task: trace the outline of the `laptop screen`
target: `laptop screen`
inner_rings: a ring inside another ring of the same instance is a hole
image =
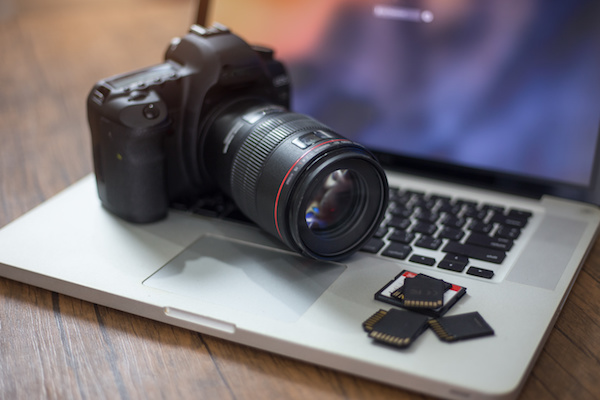
[[[286,1],[257,0],[250,2],[229,0],[216,2],[213,19],[225,24],[248,41],[269,46],[276,50],[276,57],[285,63],[292,77],[292,109],[315,117],[344,135],[369,147],[384,159],[404,164],[432,162],[439,168],[454,166],[461,170],[515,178],[563,188],[586,187],[592,183],[600,118],[600,2],[584,0],[466,0],[376,1],[372,0]]]

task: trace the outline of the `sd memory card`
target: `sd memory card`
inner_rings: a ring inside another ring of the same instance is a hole
[[[368,332],[370,337],[376,341],[386,344],[401,348],[405,348],[411,345],[428,327],[429,317],[414,312],[395,309],[386,310],[380,310],[374,314],[363,323],[364,330]]]
[[[418,274],[404,270],[388,283],[374,295],[375,299],[392,305],[408,309],[426,315],[433,317],[439,317],[444,315],[466,292],[466,288],[453,284],[422,274]],[[405,284],[408,279],[413,279],[419,275],[424,278],[429,278],[429,280],[419,278],[419,281],[414,282],[413,289],[417,286],[413,294],[411,290],[411,296],[416,296],[411,299],[410,306],[405,303],[406,296],[405,289]],[[442,287],[440,283],[434,283],[434,281],[440,281],[444,283],[442,305],[436,308],[437,297],[435,297]],[[417,302],[423,299],[434,307],[425,307],[421,306],[415,307],[415,298],[417,295],[421,296]],[[423,296],[419,295],[420,292]]]

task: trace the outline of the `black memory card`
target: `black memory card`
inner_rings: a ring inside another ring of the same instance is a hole
[[[375,341],[401,348],[405,348],[411,345],[428,327],[429,318],[424,315],[409,311],[405,311],[396,309],[391,309],[387,311],[380,310],[374,314],[363,323],[363,327]]]
[[[423,274],[419,274],[413,278],[405,279],[403,287],[399,291],[405,307],[410,308],[441,308],[444,303],[444,294],[451,285],[442,280],[433,278]],[[391,294],[396,298],[396,292]]]
[[[440,280],[422,274],[418,274],[404,270],[388,283],[374,295],[375,299],[392,305],[408,309],[433,317],[439,317],[445,314],[466,292],[466,288],[453,284],[442,281],[445,285],[443,296],[442,306],[438,307],[410,307],[405,304],[405,293],[404,295],[405,282],[409,279],[413,279],[419,275],[438,281]],[[419,285],[425,284],[426,281],[422,281]],[[439,291],[439,288],[434,290]]]
[[[478,312],[469,313],[433,319],[428,322],[431,328],[441,340],[451,342],[485,336],[493,335],[494,331]]]

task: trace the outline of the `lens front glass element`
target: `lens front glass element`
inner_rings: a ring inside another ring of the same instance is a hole
[[[327,176],[306,209],[305,218],[309,229],[315,233],[324,232],[334,230],[340,226],[349,219],[354,208],[357,194],[357,178],[355,173],[347,169],[338,169]]]

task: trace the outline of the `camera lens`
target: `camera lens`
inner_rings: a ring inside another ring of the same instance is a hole
[[[319,259],[339,260],[353,254],[366,242],[377,228],[383,217],[387,203],[388,187],[384,172],[372,155],[362,146],[345,138],[308,116],[288,111],[281,107],[253,99],[232,101],[214,111],[200,132],[198,164],[203,176],[210,177],[223,192],[230,196],[245,215],[265,230],[280,238],[289,247],[308,256]]]
[[[310,200],[305,215],[306,223],[310,229],[316,234],[331,230],[343,225],[343,221],[345,221],[352,216],[352,212],[356,205],[357,196],[356,187],[358,183],[357,178],[355,173],[346,169],[341,169],[335,171],[328,175],[320,185],[314,198]]]

